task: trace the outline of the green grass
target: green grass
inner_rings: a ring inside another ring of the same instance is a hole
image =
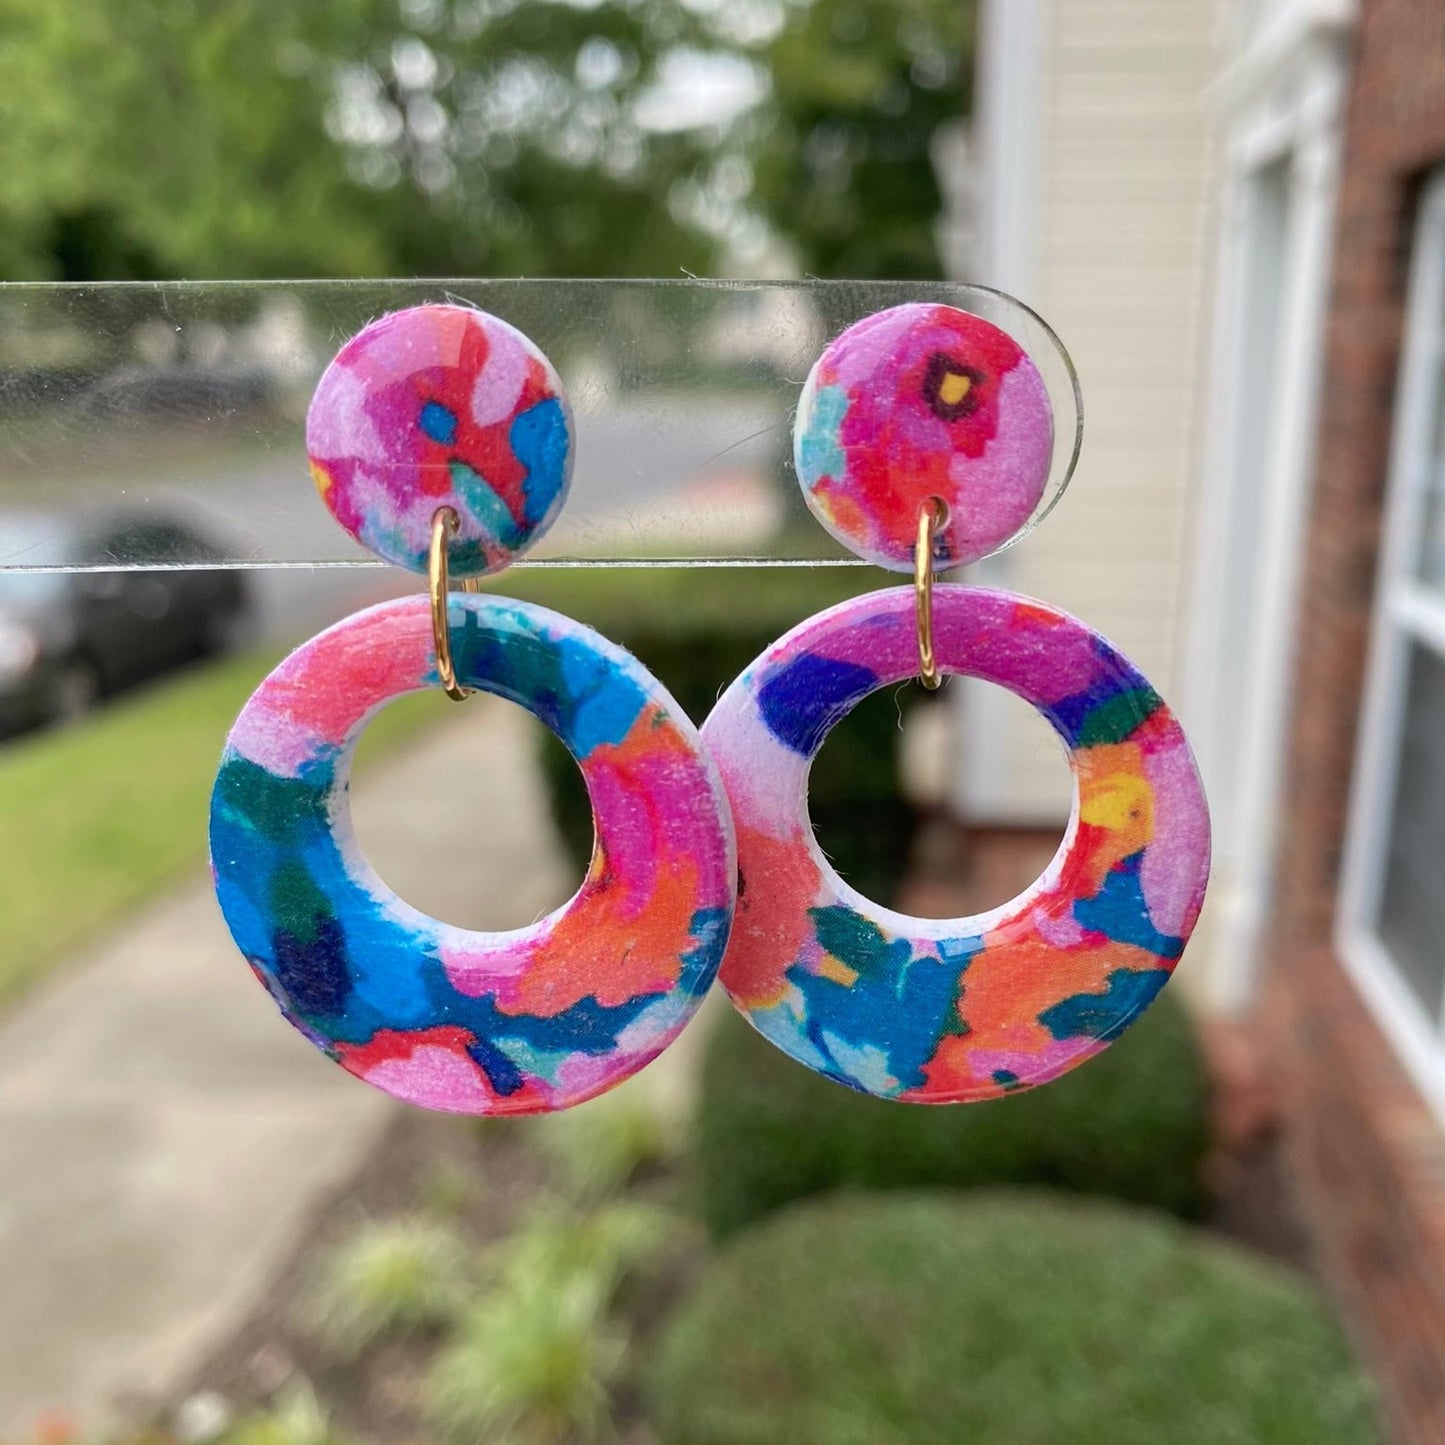
[[[1209,1142],[1207,1085],[1190,1020],[1167,989],[1143,1018],[1100,1055],[1046,1086],[992,1101],[930,1108],[870,1098],[822,1078],[785,1056],[736,1015],[723,1016],[706,1047],[694,1136],[699,1204],[711,1233],[719,1239],[804,1196],[842,1188],[887,1189],[992,1185],[1037,1185],[1100,1194],[1195,1217],[1204,1204],[1203,1165]]]
[[[714,1260],[669,1326],[650,1364],[652,1421],[663,1445],[1161,1445],[1377,1445],[1369,1388],[1325,1305],[1300,1278],[1159,1215],[1043,1196],[939,1193],[841,1196],[793,1208],[745,1236]]]
[[[137,906],[205,862],[209,796],[226,733],[245,700],[276,659],[273,654],[250,653],[190,670],[100,709],[76,726],[10,743],[0,753],[0,1005],[11,1003],[55,966]],[[373,758],[436,713],[425,708],[426,698],[408,698],[386,709],[367,732],[365,752]]]

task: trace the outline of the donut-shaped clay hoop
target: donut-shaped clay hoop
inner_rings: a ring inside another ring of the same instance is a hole
[[[732,802],[739,854],[738,911],[720,977],[737,1007],[764,1035],[795,1059],[837,1081],[873,1095],[926,1104],[982,1100],[1047,1082],[1102,1050],[1147,1006],[1171,975],[1200,910],[1209,870],[1209,822],[1205,799],[1185,736],[1169,709],[1128,660],[1082,622],[1043,603],[1001,592],[945,584],[933,592],[934,638],[940,670],[985,679],[1018,694],[1046,716],[1068,749],[1075,787],[1072,817],[1053,863],[1026,893],[987,914],[950,921],[907,917],[871,902],[845,883],[823,857],[809,824],[806,794],[809,766],[829,730],[867,694],[917,673],[914,590],[888,589],[845,602],[804,622],[771,647],[725,693],[702,729]]]
[[[448,602],[452,654],[460,682],[522,704],[558,734],[580,764],[594,809],[597,847],[581,890],[562,908],[530,927],[503,933],[468,932],[428,917],[388,890],[359,851],[351,824],[347,787],[354,743],[374,710],[401,693],[438,685],[427,596],[406,597],[355,614],[310,640],[279,665],[252,695],[229,736],[212,799],[210,843],[219,903],[238,946],[290,1021],[343,1067],[392,1095],[432,1109],[474,1114],[521,1114],[564,1108],[601,1093],[643,1067],[679,1033],[709,988],[720,962],[733,910],[735,863],[731,823],[718,777],[685,713],[637,660],[588,628],[543,608],[490,596],[457,594]],[[418,827],[425,827],[429,799],[417,797]]]

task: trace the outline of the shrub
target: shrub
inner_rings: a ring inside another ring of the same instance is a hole
[[[601,1317],[626,1276],[665,1249],[678,1221],[665,1209],[644,1201],[623,1199],[586,1211],[552,1201],[534,1201],[522,1225],[488,1250],[481,1263],[482,1275],[493,1294],[531,1297],[558,1289],[591,1301],[591,1310]]]
[[[621,1369],[628,1333],[609,1313],[612,1300],[628,1271],[661,1248],[672,1228],[670,1215],[644,1204],[617,1202],[588,1214],[546,1203],[535,1207],[520,1230],[494,1246],[482,1264],[486,1285],[430,1368],[426,1386],[427,1417],[445,1437],[462,1442],[505,1440],[533,1445],[599,1440],[609,1431],[609,1387]]]
[[[616,1194],[640,1172],[673,1160],[680,1150],[679,1120],[669,1116],[653,1094],[629,1081],[621,1087],[580,1105],[529,1121],[530,1139],[549,1165],[549,1171],[569,1199],[579,1202],[599,1201]]]
[[[586,1287],[562,1283],[531,1294],[512,1292],[482,1301],[468,1310],[454,1336],[437,1356],[427,1378],[427,1415],[444,1437],[459,1441],[504,1440],[540,1445],[599,1439],[609,1420],[609,1384],[620,1366],[625,1341],[618,1330],[597,1317]]]
[[[1104,1052],[1053,1083],[994,1101],[931,1108],[873,1099],[818,1076],[778,1051],[738,1016],[724,1016],[706,1047],[695,1132],[696,1173],[709,1232],[719,1239],[797,1198],[845,1186],[875,1189],[1032,1183],[1115,1197],[1192,1217],[1203,1205],[1202,1166],[1208,1143],[1207,1090],[1192,1029],[1183,1009],[1167,990],[1143,1018]]]
[[[327,1415],[307,1381],[295,1381],[266,1409],[247,1415],[228,1428],[220,1438],[219,1445],[344,1445],[344,1438],[331,1427]]]
[[[796,1207],[740,1239],[712,1262],[693,1294],[669,1324],[651,1366],[649,1404],[662,1445],[1042,1445],[1357,1445],[1377,1441],[1366,1385],[1326,1308],[1297,1277],[1159,1216],[1060,1197],[937,1193],[841,1196]]]
[[[339,1357],[350,1358],[382,1336],[439,1328],[457,1316],[469,1294],[469,1254],[457,1231],[447,1224],[420,1217],[403,1217],[363,1224],[330,1252],[323,1262],[318,1282],[303,1309],[308,1322]]]

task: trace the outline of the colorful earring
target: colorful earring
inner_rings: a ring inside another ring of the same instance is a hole
[[[1070,615],[1024,596],[933,582],[933,565],[955,566],[994,551],[1025,525],[1043,497],[1054,436],[1046,386],[1028,355],[999,327],[943,305],[902,305],[855,324],[829,345],[807,378],[794,431],[796,468],[810,506],[832,534],[860,555],[895,570],[914,570],[916,587],[872,592],[806,620],[755,661],[723,696],[702,729],[732,801],[739,851],[739,910],[720,976],[736,1007],[771,1041],[800,1062],[859,1091],[910,1102],[947,1103],[990,1098],[1050,1081],[1104,1048],[1147,1006],[1170,976],[1195,923],[1209,874],[1209,820],[1201,783],[1181,727],[1144,677],[1104,638]],[[955,920],[914,919],[875,905],[846,884],[821,854],[807,818],[807,772],[829,729],[868,693],[920,673],[936,685],[938,670],[986,679],[1020,695],[1044,715],[1067,745],[1074,781],[1073,813],[1056,859],[1025,894],[985,915]]]
[[[541,351],[505,322],[466,307],[432,304],[380,318],[345,345],[321,379],[308,413],[307,440],[315,483],[335,517],[382,558],[429,573],[432,591],[362,610],[302,645],[260,684],[231,730],[213,795],[209,836],[218,900],[234,939],[289,1021],[346,1069],[401,1099],[454,1113],[517,1114],[563,1108],[601,1093],[647,1064],[680,1032],[711,985],[721,958],[736,896],[732,824],[718,777],[685,713],[636,659],[584,626],[541,607],[493,596],[447,592],[448,568],[471,577],[498,569],[540,538],[559,511],[570,480],[574,433],[559,379]],[[369,717],[394,696],[443,683],[455,698],[479,688],[526,706],[562,739],[579,763],[595,810],[596,845],[587,878],[570,902],[533,926],[508,933],[467,932],[425,916],[390,892],[361,855],[351,827],[347,790],[352,750]]]

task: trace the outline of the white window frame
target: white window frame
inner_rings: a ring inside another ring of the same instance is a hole
[[[1445,588],[1421,582],[1418,573],[1437,399],[1445,405],[1445,217],[1445,172],[1442,168],[1425,187],[1417,213],[1388,479],[1386,527],[1372,625],[1372,638],[1351,793],[1336,931],[1337,950],[1369,1007],[1437,1118],[1445,1124],[1445,1000],[1434,1018],[1419,1001],[1377,931],[1395,792],[1411,647],[1417,643],[1445,659]]]
[[[1347,81],[1345,35],[1352,8],[1342,0],[1332,5],[1287,4],[1248,42],[1223,75],[1220,92],[1227,111],[1223,157],[1224,176],[1207,402],[1202,419],[1200,483],[1181,714],[1198,751],[1206,788],[1213,790],[1220,773],[1212,762],[1227,750],[1237,755],[1228,796],[1214,790],[1214,874],[1194,947],[1210,959],[1202,993],[1210,1009],[1227,1015],[1244,1013],[1255,1000],[1267,939],[1280,820],[1305,524],[1314,470],[1323,341],[1332,258],[1340,150],[1339,123]],[[1271,430],[1265,441],[1266,492],[1247,492],[1233,463],[1238,438],[1237,384],[1244,338],[1245,277],[1250,243],[1249,198],[1262,172],[1283,162],[1288,168],[1283,295],[1280,299]],[[1220,598],[1243,585],[1259,617],[1232,710],[1220,711],[1220,682],[1237,642],[1221,630]],[[1235,538],[1243,526],[1258,531],[1253,573],[1241,578]]]

